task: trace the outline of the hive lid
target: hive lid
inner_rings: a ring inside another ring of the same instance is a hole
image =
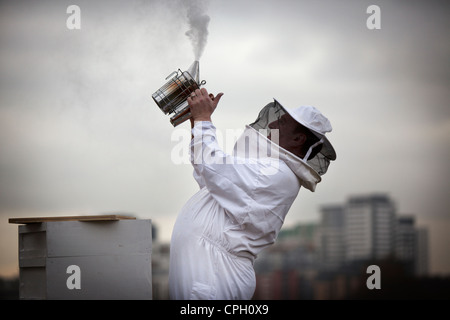
[[[45,222],[68,221],[114,221],[130,219],[136,219],[135,217],[123,215],[95,215],[93,216],[64,216],[42,217],[15,218],[11,218],[7,221],[12,224],[22,224],[39,223]]]

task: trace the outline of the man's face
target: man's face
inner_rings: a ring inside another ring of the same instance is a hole
[[[277,120],[276,120],[268,124],[269,129],[279,129],[279,145],[283,148],[299,156],[297,149],[303,143],[299,144],[298,136],[300,134],[295,132],[299,124],[288,114],[286,113]],[[268,138],[271,139],[271,134],[269,134]]]

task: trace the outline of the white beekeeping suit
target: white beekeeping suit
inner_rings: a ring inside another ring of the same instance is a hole
[[[210,122],[196,122],[192,130],[193,138],[191,142],[191,161],[194,167],[194,176],[201,189],[186,203],[179,214],[172,233],[170,256],[169,285],[171,299],[252,299],[255,287],[254,259],[260,251],[274,242],[288,211],[302,186],[312,191],[321,179],[319,174],[305,161],[282,148],[253,127],[247,126],[245,131],[236,144],[234,155],[225,154],[217,143],[214,125]],[[276,101],[271,107],[280,106]]]

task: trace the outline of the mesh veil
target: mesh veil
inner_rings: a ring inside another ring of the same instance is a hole
[[[257,118],[250,126],[257,130],[262,134],[265,134],[269,138],[270,131],[269,124],[275,121],[279,121],[282,116],[287,113],[283,107],[275,100],[275,101],[268,104],[260,111]],[[312,156],[305,162],[320,175],[324,175],[327,171],[330,161],[335,159],[334,150],[330,150],[326,145],[320,144],[317,147],[313,148]],[[304,128],[309,132],[307,141],[311,145],[319,141],[323,136],[305,127]]]

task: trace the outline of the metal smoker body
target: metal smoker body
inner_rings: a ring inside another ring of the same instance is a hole
[[[191,117],[191,115],[187,101],[188,96],[207,82],[205,81],[199,82],[199,62],[195,60],[188,70],[184,72],[180,70],[172,72],[166,79],[171,79],[152,95],[152,97],[160,109],[166,114],[173,114],[170,119],[170,121],[174,127],[187,120]]]

